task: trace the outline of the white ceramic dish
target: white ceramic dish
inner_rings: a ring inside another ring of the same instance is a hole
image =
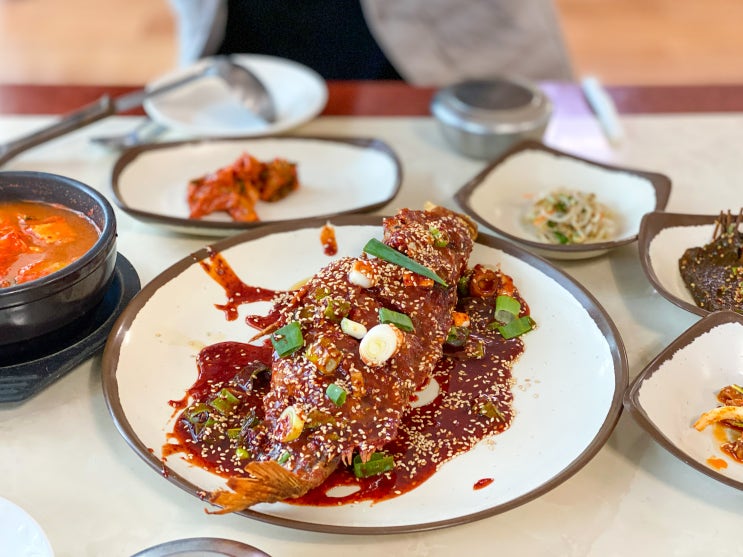
[[[54,553],[48,540],[38,523],[25,511],[14,503],[4,498],[0,498],[0,557],[53,557]]]
[[[719,449],[720,441],[710,427],[700,433],[692,425],[704,413],[719,405],[715,395],[723,387],[733,383],[743,384],[743,316],[731,311],[724,311],[709,314],[693,325],[657,356],[635,379],[625,398],[625,404],[633,417],[661,445],[684,462],[714,479],[738,489],[743,489],[743,465],[730,459]],[[711,465],[721,459],[727,463],[726,469]]]
[[[639,242],[639,250],[642,267],[648,279],[656,290],[664,297],[681,308],[701,316],[708,315],[709,311],[696,305],[691,294],[684,283],[679,270],[679,260],[688,248],[703,246],[712,241],[715,227],[715,222],[719,215],[698,215],[658,212],[653,212],[646,215],[641,222]]]
[[[400,189],[402,169],[396,154],[383,142],[372,139],[292,137],[270,138],[229,138],[158,144],[136,147],[123,153],[113,169],[112,184],[115,202],[122,209],[138,219],[189,233],[224,235],[272,222],[369,211],[379,208],[394,198]],[[257,202],[256,209],[261,221],[248,223],[233,222],[225,212],[211,214],[201,219],[190,219],[186,193],[189,180],[233,163],[244,151],[263,161],[280,157],[296,163],[300,187],[285,198],[275,203]]]
[[[425,483],[400,497],[374,504],[363,503],[338,507],[313,507],[283,504],[262,504],[242,513],[246,516],[295,528],[341,533],[383,533],[423,530],[472,521],[514,508],[554,488],[584,466],[606,442],[619,416],[628,374],[623,343],[610,319],[587,291],[547,262],[503,240],[481,235],[470,262],[502,264],[502,270],[513,277],[539,326],[525,338],[526,350],[514,368],[516,418],[511,429],[447,463]],[[161,462],[161,450],[174,415],[168,401],[181,396],[196,378],[195,357],[201,347],[218,341],[244,339],[248,330],[241,318],[228,322],[214,304],[224,302],[224,290],[207,276],[197,262],[207,256],[206,248],[174,265],[147,285],[119,321],[104,353],[103,389],[116,426],[135,452],[159,475],[198,497],[198,492],[224,486],[223,480],[192,466],[176,455]],[[320,244],[319,233],[323,220],[256,229],[220,242],[212,247],[224,256],[244,282],[282,290],[311,275],[329,261]],[[344,216],[333,220],[339,247],[337,256],[358,255],[369,237],[381,237],[380,218]],[[472,486],[485,476],[499,479],[485,489],[475,490]],[[266,308],[242,306],[246,313]]]
[[[237,541],[219,538],[187,538],[162,543],[136,553],[133,557],[270,557],[268,554],[252,546]]]
[[[156,96],[146,100],[143,106],[150,118],[174,130],[194,136],[245,136],[274,134],[294,128],[317,116],[323,109],[327,101],[327,86],[321,76],[309,68],[293,61],[273,56],[236,54],[231,57],[235,62],[248,68],[263,82],[275,103],[277,117],[275,123],[267,123],[246,110],[232,97],[225,84],[216,78],[204,78],[169,93]],[[183,77],[207,64],[209,59],[202,59],[190,67],[170,72],[148,85],[152,87]]]
[[[599,256],[614,248],[633,242],[637,239],[641,219],[645,213],[665,208],[670,192],[670,181],[665,175],[602,164],[550,148],[538,141],[526,141],[519,144],[491,163],[479,174],[457,192],[456,198],[461,207],[476,220],[501,235],[517,242],[540,255],[556,259],[580,259]],[[564,245],[541,242],[523,220],[536,196],[561,187],[595,193],[598,200],[608,206],[614,213],[618,222],[617,236],[612,240],[593,243]]]

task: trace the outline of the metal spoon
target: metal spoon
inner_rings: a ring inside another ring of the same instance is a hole
[[[101,136],[95,136],[90,138],[91,142],[111,150],[120,150],[142,144],[152,140],[164,132],[167,128],[160,124],[149,119],[145,119],[134,128],[124,133]]]
[[[61,136],[119,112],[124,112],[140,106],[146,98],[164,94],[203,77],[214,76],[221,78],[227,85],[242,101],[244,105],[269,122],[275,121],[276,114],[273,100],[262,82],[246,68],[237,64],[226,57],[215,57],[201,69],[182,78],[151,89],[142,89],[112,99],[109,95],[105,95],[93,103],[62,117],[58,122],[22,137],[0,145],[0,166],[25,150]]]

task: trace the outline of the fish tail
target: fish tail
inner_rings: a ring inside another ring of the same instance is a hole
[[[303,479],[274,461],[255,461],[247,464],[245,470],[249,475],[245,477],[232,477],[227,482],[228,490],[218,490],[209,494],[208,502],[221,507],[219,510],[206,510],[210,514],[225,514],[238,511],[259,503],[270,503],[301,496],[315,486],[315,482]]]

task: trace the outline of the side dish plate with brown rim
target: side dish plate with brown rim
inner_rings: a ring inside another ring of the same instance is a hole
[[[716,221],[720,215],[703,215],[657,212],[646,214],[641,223],[639,241],[639,251],[642,268],[650,282],[659,294],[674,304],[692,313],[702,316],[708,315],[710,311],[697,306],[679,271],[679,260],[687,249],[706,245],[712,241]]]
[[[549,147],[540,142],[529,140],[518,144],[486,166],[479,174],[459,189],[455,198],[463,210],[484,226],[542,256],[557,259],[581,259],[600,256],[616,248],[637,241],[640,222],[645,213],[666,208],[671,188],[670,179],[662,174],[601,163]],[[565,244],[543,242],[524,219],[537,196],[561,188],[595,194],[597,201],[607,206],[614,218],[617,229],[614,238],[593,242]]]
[[[297,137],[266,137],[262,138],[229,138],[183,141],[139,146],[124,152],[114,166],[112,177],[114,200],[119,207],[137,219],[186,233],[223,236],[270,223],[318,217],[327,218],[342,214],[368,212],[380,208],[395,198],[399,191],[402,179],[402,166],[395,152],[385,142],[370,138]],[[260,220],[256,222],[234,222],[225,212],[214,213],[201,219],[189,219],[187,192],[189,181],[230,165],[244,152],[264,161],[282,158],[296,164],[300,186],[283,199],[272,203],[258,201],[255,208]]]
[[[728,310],[708,314],[685,331],[657,356],[634,380],[625,397],[625,404],[633,417],[657,442],[672,454],[693,468],[714,479],[739,490],[743,490],[743,464],[734,461],[720,450],[720,439],[710,426],[700,432],[693,427],[694,422],[704,413],[720,405],[715,395],[721,388],[734,383],[743,385],[743,316]]]
[[[512,278],[529,305],[538,327],[525,337],[526,350],[513,368],[516,419],[507,431],[444,464],[430,479],[405,495],[373,504],[361,503],[336,507],[314,507],[281,503],[256,505],[241,515],[293,528],[327,532],[369,534],[428,530],[476,520],[513,509],[550,491],[581,469],[605,444],[618,420],[628,379],[626,354],[620,335],[608,315],[582,286],[544,260],[502,239],[480,235],[469,263],[499,265]],[[195,359],[201,347],[225,340],[247,340],[253,333],[241,319],[248,313],[262,313],[267,307],[241,306],[239,319],[228,322],[214,304],[224,303],[224,290],[208,277],[198,262],[209,255],[206,248],[178,262],[148,284],[120,318],[106,346],[103,364],[103,389],[114,423],[130,446],[157,474],[195,496],[194,505],[206,507],[202,493],[224,486],[224,480],[191,465],[175,454],[162,461],[162,448],[175,415],[168,401],[182,397],[197,376]],[[326,219],[315,220],[258,228],[214,244],[211,249],[220,252],[246,284],[284,290],[316,272],[328,262],[319,236]],[[380,217],[343,216],[332,220],[338,245],[337,257],[359,254],[370,237],[381,238]],[[497,479],[484,489],[473,488],[482,478]]]

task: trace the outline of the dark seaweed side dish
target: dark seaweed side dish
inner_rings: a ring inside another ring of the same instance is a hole
[[[720,214],[717,220],[712,241],[704,246],[687,249],[679,260],[679,268],[681,275],[697,306],[710,311],[730,309],[743,313],[743,235],[739,229],[743,216],[743,208],[735,217],[729,212]]]

